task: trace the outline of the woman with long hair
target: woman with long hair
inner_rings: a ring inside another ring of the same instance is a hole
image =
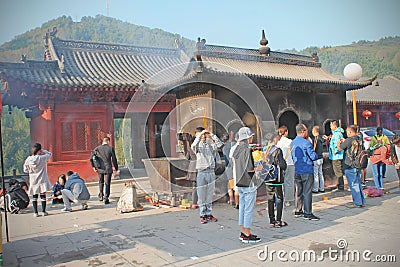
[[[277,142],[276,146],[281,149],[283,153],[283,157],[286,162],[287,167],[284,173],[284,181],[285,179],[284,188],[284,192],[285,206],[289,206],[293,204],[295,199],[294,198],[294,163],[291,154],[290,143],[291,145],[292,140],[288,138],[288,133],[289,135],[288,128],[283,124],[278,130]]]
[[[49,159],[52,155],[49,151],[42,149],[41,144],[35,143],[32,148],[32,154],[25,161],[23,168],[24,172],[29,174],[29,194],[33,195],[32,203],[34,210],[34,216],[39,217],[37,201],[38,202],[39,195],[40,195],[42,210],[42,215],[47,217],[48,213],[46,211],[46,191],[51,190],[52,186],[49,180],[47,172],[47,163]]]

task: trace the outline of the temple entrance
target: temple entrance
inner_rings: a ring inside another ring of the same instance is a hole
[[[170,138],[169,124],[168,113],[154,113],[150,114],[148,119],[147,124],[145,135],[145,139],[147,154],[152,158],[171,156],[171,146],[163,146],[161,136],[167,140],[171,139]],[[151,147],[151,143],[156,144]]]
[[[287,126],[289,133],[288,138],[293,139],[296,137],[296,126],[299,122],[299,119],[296,113],[290,110],[284,112],[280,115],[279,120],[278,127],[279,127],[283,125]]]

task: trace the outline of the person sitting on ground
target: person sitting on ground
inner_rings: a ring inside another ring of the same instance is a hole
[[[64,187],[66,187],[62,191],[62,196],[65,208],[61,211],[67,212],[71,212],[72,210],[70,202],[71,201],[76,204],[81,202],[82,206],[82,209],[85,210],[88,208],[87,202],[90,198],[90,194],[86,186],[84,181],[76,172],[68,171],[66,175],[67,175],[68,179]]]
[[[9,182],[9,188],[8,192],[5,197],[5,198],[7,202],[7,209],[9,212],[17,214],[18,213],[22,210],[27,208],[30,202],[29,195],[28,197],[27,190],[28,188],[25,182],[21,185],[17,180],[12,178]]]
[[[63,203],[62,194],[61,192],[64,188],[64,186],[66,182],[66,177],[64,174],[60,174],[58,178],[58,181],[53,185],[52,194],[51,199],[52,197],[52,203],[53,205],[57,204],[61,204]]]

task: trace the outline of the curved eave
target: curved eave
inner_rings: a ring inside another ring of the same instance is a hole
[[[377,100],[363,101],[358,101],[357,99],[356,103],[358,104],[371,105],[400,105],[400,102],[398,101],[381,101]],[[352,100],[347,100],[346,102],[347,104],[351,104],[352,102]]]
[[[376,78],[376,77],[371,78],[367,80],[358,82],[352,82],[340,80],[328,80],[310,79],[306,79],[286,77],[280,77],[268,75],[259,75],[251,73],[228,72],[212,70],[208,69],[203,69],[206,71],[212,73],[225,75],[232,76],[236,76],[245,75],[249,77],[260,79],[275,80],[281,81],[298,82],[314,83],[323,84],[339,85],[345,87],[345,90],[352,90],[362,88],[366,86],[371,85]]]
[[[102,90],[105,88],[112,89],[116,91],[124,91],[130,88],[136,88],[140,85],[136,83],[130,84],[122,84],[124,83],[116,84],[101,84],[93,85],[81,84],[77,83],[75,84],[69,83],[71,84],[63,83],[46,83],[40,82],[33,80],[27,80],[7,75],[2,75],[1,79],[7,81],[19,82],[23,84],[29,85],[29,86],[34,88],[49,89],[53,88],[70,89],[74,89],[78,88],[81,90],[89,90],[91,91]]]

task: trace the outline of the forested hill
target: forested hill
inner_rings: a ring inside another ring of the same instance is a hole
[[[95,17],[83,17],[80,22],[74,22],[71,17],[63,16],[54,20],[49,21],[39,27],[17,36],[12,41],[7,42],[0,46],[0,61],[19,61],[22,54],[27,55],[27,58],[33,60],[43,60],[44,49],[43,36],[47,30],[57,27],[57,36],[62,39],[80,40],[109,43],[126,44],[140,46],[160,47],[165,48],[175,48],[175,40],[178,39],[182,42],[188,55],[192,55],[196,42],[182,37],[178,34],[174,34],[158,29],[151,29],[144,26],[140,26],[121,21],[113,18],[98,15]]]
[[[83,17],[80,22],[74,22],[71,17],[64,16],[45,23],[42,26],[15,37],[12,41],[5,43],[0,46],[0,61],[10,61],[15,62],[20,60],[22,54],[27,55],[28,59],[42,60],[44,51],[43,40],[43,36],[47,30],[56,27],[58,31],[57,36],[63,39],[81,40],[90,41],[111,43],[128,44],[140,46],[162,47],[167,48],[175,48],[175,39],[180,39],[185,48],[185,52],[190,56],[193,55],[195,45],[194,41],[182,37],[178,34],[174,34],[158,29],[153,29],[143,26],[139,26],[100,15],[94,17]],[[400,37],[388,37],[375,41],[359,41],[349,45],[332,47],[309,47],[301,51],[291,50],[281,50],[286,52],[310,55],[316,51],[324,69],[333,74],[342,75],[344,67],[349,63],[354,62],[358,63],[363,67],[363,77],[371,77],[377,74],[380,79],[387,75],[392,75],[400,79]]]
[[[320,48],[316,47],[310,47],[300,51],[292,50],[284,50],[287,52],[307,55],[311,55],[313,52],[317,52],[320,61],[324,69],[333,74],[343,75],[343,70],[346,65],[353,62],[360,64],[363,69],[363,77],[372,77],[377,74],[379,79],[385,77],[383,76],[391,75],[400,79],[400,36],[383,38],[378,41],[359,41],[350,45],[331,47],[324,47]]]

